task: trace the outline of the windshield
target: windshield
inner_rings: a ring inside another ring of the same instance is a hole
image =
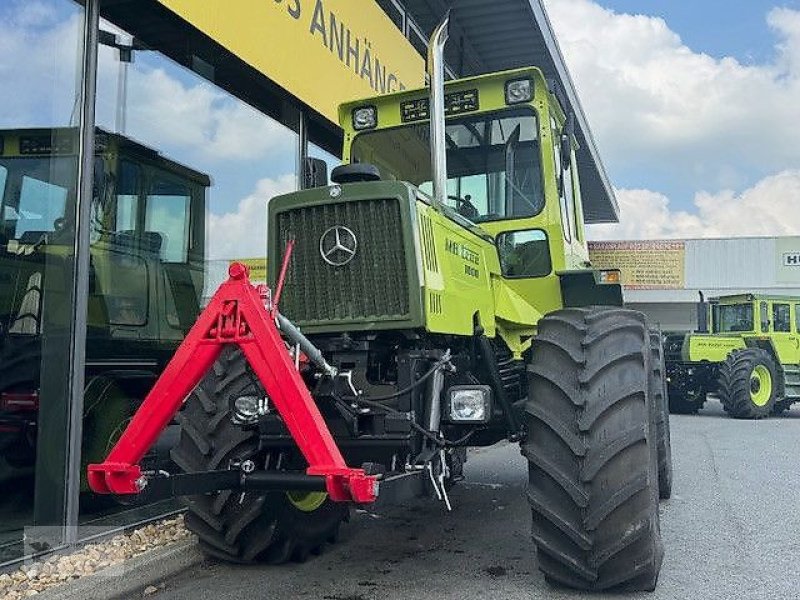
[[[754,312],[752,302],[745,304],[721,305],[714,306],[714,328],[715,332],[731,332],[754,331]]]
[[[52,232],[62,226],[68,199],[73,192],[75,173],[75,157],[53,157],[47,156],[24,158],[0,158],[0,188],[2,203],[0,214],[2,218],[2,235],[4,239],[34,243],[40,239],[43,234]]]
[[[476,222],[511,218],[530,217],[539,213],[544,206],[537,119],[535,114],[527,108],[500,113],[482,114],[448,120],[446,127],[448,182],[448,204],[464,216]],[[362,133],[353,141],[351,161],[375,164],[384,178],[406,181],[415,184],[428,194],[432,193],[430,162],[429,125],[425,123]]]

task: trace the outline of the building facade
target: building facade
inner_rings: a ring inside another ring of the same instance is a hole
[[[621,269],[626,304],[645,313],[665,331],[688,331],[696,328],[697,314],[696,306],[701,292],[706,299],[726,295],[749,293],[800,297],[800,236],[781,237],[752,237],[715,239],[620,241],[589,242],[590,257],[595,267]]]
[[[306,158],[338,164],[342,134],[338,124],[338,105],[346,100],[423,85],[427,36],[449,8],[444,0],[242,0],[234,3],[221,0],[10,0],[0,5],[0,62],[4,93],[0,95],[0,303],[0,490],[0,565],[180,509],[173,500],[125,507],[90,494],[85,477],[86,464],[102,460],[193,321],[216,278],[214,265],[249,257],[256,271],[265,252],[267,200],[274,195],[303,187]],[[540,0],[496,0],[489,9],[483,0],[461,0],[452,18],[447,71],[451,77],[529,65],[541,66],[575,116],[585,213],[592,223],[616,219],[616,202]],[[168,459],[174,434],[170,428],[144,462],[156,469]]]

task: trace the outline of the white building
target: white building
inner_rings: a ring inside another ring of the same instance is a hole
[[[800,296],[800,236],[710,239],[589,242],[590,254],[593,266],[603,268],[621,268],[625,300],[628,305],[644,312],[665,330],[692,330],[696,324],[696,305],[701,291],[707,298],[746,292],[760,294]]]

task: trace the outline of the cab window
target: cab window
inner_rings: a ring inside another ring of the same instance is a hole
[[[768,332],[770,323],[770,317],[768,309],[768,302],[761,302],[760,304],[761,332]]]
[[[23,176],[19,202],[16,213],[15,239],[22,240],[29,234],[38,234],[55,231],[57,227],[56,221],[62,219],[65,212],[68,190],[58,185],[27,176]],[[7,212],[13,209],[7,208]]]
[[[157,177],[152,183],[146,201],[145,224],[146,235],[153,238],[154,247],[159,245],[161,258],[163,262],[179,263],[187,262],[189,240],[191,192],[185,184],[162,177]]]
[[[551,262],[548,243],[546,234],[540,230],[528,230],[503,233],[497,236],[497,244],[503,276],[508,278],[541,277],[549,274],[551,270]]]
[[[116,222],[115,231],[120,232],[134,232],[137,228],[137,217],[139,213],[139,186],[141,170],[139,166],[128,161],[121,161],[116,193]]]
[[[747,304],[717,305],[713,305],[713,324],[715,332],[742,332],[753,331],[754,327],[754,314],[753,305],[749,303]]]
[[[778,332],[791,332],[790,305],[782,303],[774,303],[773,306],[772,316],[773,322],[773,331]]]

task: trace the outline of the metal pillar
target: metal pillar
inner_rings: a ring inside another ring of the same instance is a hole
[[[305,112],[301,109],[298,113],[298,142],[296,158],[296,171],[297,179],[296,190],[302,190],[305,186],[305,164],[308,153],[308,137],[307,118]]]
[[[87,0],[85,4],[83,33],[84,47],[81,76],[81,100],[79,124],[79,148],[78,193],[76,207],[76,221],[74,243],[74,274],[72,294],[72,333],[69,351],[69,361],[70,369],[68,385],[70,402],[67,457],[66,500],[64,542],[68,544],[76,542],[79,507],[81,449],[83,416],[83,404],[90,254],[90,233],[91,205],[93,197],[93,175],[95,147],[94,141],[95,127],[95,103],[98,55],[99,20],[99,0]]]

